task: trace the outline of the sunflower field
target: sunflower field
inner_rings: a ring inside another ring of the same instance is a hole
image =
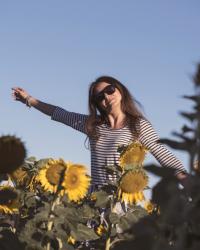
[[[119,147],[120,157],[120,166],[104,166],[109,173],[115,175],[117,180],[108,183],[104,186],[94,188],[91,184],[91,179],[87,172],[87,168],[83,165],[60,159],[47,158],[38,160],[34,157],[27,158],[25,145],[20,139],[10,135],[0,136],[0,250],[73,250],[77,249],[92,250],[126,249],[141,250],[200,250],[200,244],[200,131],[200,64],[193,80],[196,92],[195,96],[183,96],[195,104],[192,113],[181,112],[181,114],[190,124],[184,125],[180,133],[174,133],[179,139],[178,141],[165,139],[159,141],[175,149],[183,150],[189,154],[189,177],[180,184],[174,174],[173,170],[152,165],[144,166],[145,156],[149,151],[136,140],[129,145]],[[159,182],[153,187],[151,200],[145,199],[145,190],[149,189],[148,182],[148,171],[160,177]]]

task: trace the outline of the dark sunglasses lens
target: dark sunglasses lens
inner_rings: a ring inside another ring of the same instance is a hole
[[[103,101],[104,97],[104,93],[100,93],[95,97],[97,98],[95,98],[97,102],[99,102]]]
[[[100,102],[104,100],[105,96],[105,94],[111,95],[112,94],[115,92],[115,86],[111,85],[108,86],[98,94],[97,94],[95,98],[97,102]]]
[[[105,93],[109,95],[113,94],[115,91],[115,86],[111,85],[110,85],[104,90],[104,94]]]

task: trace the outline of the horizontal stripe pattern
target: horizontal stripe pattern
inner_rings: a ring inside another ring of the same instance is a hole
[[[159,137],[153,128],[150,122],[144,119],[140,119],[138,127],[139,127],[139,140],[143,145],[147,147],[150,152],[157,160],[163,167],[168,167],[174,169],[175,169],[175,173],[177,176],[177,174],[182,172],[186,172],[186,171],[180,160],[179,160],[162,144],[158,142],[159,138]]]
[[[91,170],[92,184],[103,185],[108,181],[116,180],[116,175],[111,175],[107,173],[105,166],[112,165],[119,165],[119,160],[120,154],[116,151],[120,145],[127,145],[136,139],[136,135],[132,134],[128,126],[120,129],[111,129],[107,124],[103,124],[97,127],[97,131],[100,136],[98,140],[90,138],[91,162]],[[140,118],[136,125],[139,135],[138,139],[150,152],[157,160],[162,166],[171,168],[175,170],[175,174],[186,171],[181,162],[162,144],[158,142],[159,138],[157,134],[148,120]],[[61,108],[57,107],[53,114],[51,118],[56,121],[63,123],[81,132],[86,134],[85,126],[88,115],[85,115],[67,111]]]
[[[76,113],[67,111],[66,110],[59,107],[56,107],[56,108],[53,113],[51,117],[51,119],[62,123],[75,129],[83,133],[86,133],[85,128],[85,124],[88,116],[86,115]]]

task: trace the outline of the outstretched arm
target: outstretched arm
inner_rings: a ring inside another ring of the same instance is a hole
[[[19,101],[25,104],[30,107],[34,107],[35,108],[41,112],[47,115],[52,116],[52,115],[56,108],[56,106],[42,102],[31,96],[23,89],[19,87],[13,87],[12,90],[12,94],[13,98],[17,101]]]
[[[178,159],[162,144],[158,142],[159,138],[159,137],[153,128],[150,122],[144,119],[141,119],[139,123],[139,139],[143,145],[145,145],[162,166],[166,167],[173,168],[178,179],[180,180],[184,179],[187,175],[187,171],[186,170],[179,159]]]
[[[51,119],[60,122],[77,130],[86,134],[86,126],[85,128],[87,118],[88,116],[86,115],[70,112],[59,107],[49,104],[40,101],[31,96],[23,89],[19,87],[16,87],[12,88],[12,95],[15,100],[23,103],[30,107],[34,107],[35,108],[41,112],[51,117]]]

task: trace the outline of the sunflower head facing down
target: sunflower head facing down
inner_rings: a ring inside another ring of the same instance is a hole
[[[146,153],[148,150],[139,142],[133,142],[122,152],[119,160],[121,168],[124,169],[126,168],[126,166],[134,168],[135,166],[139,167],[140,165],[141,167],[145,158]]]
[[[1,136],[0,139],[0,163],[1,161],[0,169],[0,173],[3,174],[7,174],[12,172],[22,165],[26,156],[26,149],[23,142],[22,143],[21,139],[14,136],[8,135],[4,136]]]
[[[90,178],[86,173],[86,167],[82,165],[74,164],[69,163],[64,177],[63,184],[62,183],[65,192],[68,196],[68,199],[71,201],[77,202],[84,198],[86,195],[87,194],[90,183]]]
[[[49,160],[46,165],[43,166],[39,172],[36,178],[36,181],[39,182],[45,191],[48,191],[52,193],[56,193],[58,190],[58,188],[62,187],[62,182],[64,178],[65,172],[67,169],[67,163],[66,163],[61,159],[57,160]],[[63,190],[62,189],[60,193],[61,195],[63,194]]]
[[[119,191],[118,195],[121,200],[128,203],[136,203],[145,199],[144,197],[143,190],[147,187],[148,181],[148,177],[144,171],[145,170],[139,169],[135,169],[137,170],[131,170],[127,171],[122,175],[119,186]]]
[[[0,187],[0,213],[9,214],[17,213],[19,208],[19,205],[18,194],[14,188],[9,186],[4,186]]]

